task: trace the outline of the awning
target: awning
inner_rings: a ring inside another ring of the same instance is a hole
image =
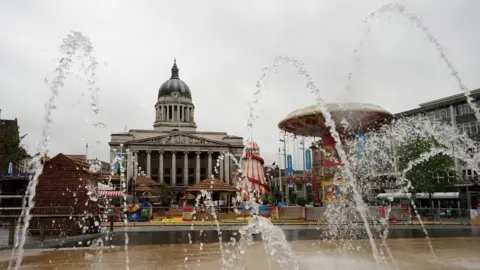
[[[390,198],[392,197],[396,199],[408,199],[411,194],[412,193],[402,193],[399,192],[395,193],[381,193],[376,196],[377,199],[384,198]],[[439,192],[437,193],[433,193],[432,195],[432,199],[458,199],[459,197],[459,192]],[[416,195],[416,199],[429,199],[430,195],[427,193],[417,193]]]
[[[99,196],[102,197],[121,197],[123,196],[123,192],[121,191],[102,190],[101,189],[98,193]]]

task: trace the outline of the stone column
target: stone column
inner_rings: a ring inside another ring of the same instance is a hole
[[[200,183],[201,179],[200,178],[200,156],[201,152],[196,152],[196,159],[195,176],[195,180],[196,184]]]
[[[189,172],[188,163],[188,153],[186,150],[184,153],[184,177],[183,175],[184,185],[187,186],[188,186],[188,170]]]
[[[224,159],[225,171],[225,182],[228,184],[230,184],[230,156],[228,155],[226,155]]]
[[[164,183],[164,162],[163,151],[159,151],[159,171],[158,173],[159,177],[159,181],[160,183]]]
[[[147,153],[147,177],[150,178],[151,178],[151,151],[150,150],[146,151]]]
[[[207,174],[208,172],[207,178],[210,178],[212,174],[212,152],[208,152],[208,163]]]
[[[177,116],[176,121],[180,121],[180,105],[176,105],[177,109]]]
[[[170,114],[169,111],[169,107],[170,106],[166,105],[164,107],[166,111],[165,116],[166,114],[166,118],[165,121],[169,121]]]
[[[172,160],[171,177],[171,185],[174,186],[176,185],[176,154],[175,152],[171,152]]]
[[[186,106],[186,122],[190,122],[190,107],[188,106]]]
[[[224,160],[221,160],[219,166],[219,179],[225,181],[224,174]]]
[[[134,157],[133,166],[134,176],[135,178],[138,174],[138,151],[134,151]]]

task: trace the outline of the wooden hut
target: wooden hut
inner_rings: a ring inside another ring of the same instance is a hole
[[[232,195],[236,195],[235,194],[240,191],[236,188],[226,183],[221,180],[216,178],[214,179],[208,178],[193,186],[185,190],[188,199],[188,194],[198,194],[203,191],[207,191],[212,193],[212,201],[223,201],[221,197],[225,198],[225,205],[216,205],[220,209],[230,209]]]
[[[95,190],[97,183],[97,176],[89,171],[89,166],[86,161],[65,155],[61,153],[45,163],[42,175],[40,175],[36,189],[35,206],[32,210],[33,218],[31,225],[32,231],[41,230],[46,234],[57,235],[76,235],[92,231],[94,220],[89,217],[98,215],[97,203],[89,198],[87,186]]]
[[[137,176],[136,180],[135,181],[135,185],[137,186],[144,185],[149,187],[156,186],[160,186],[160,183],[157,182],[146,176]]]

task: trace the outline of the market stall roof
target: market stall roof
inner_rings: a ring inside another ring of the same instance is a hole
[[[240,191],[236,188],[228,184],[217,178],[214,179],[208,178],[193,186],[187,189],[186,188],[186,192],[200,192],[203,190],[207,191],[222,192],[238,192]]]
[[[136,184],[137,186],[141,185],[154,186],[158,186],[161,184],[157,182],[146,176],[137,176],[136,180]]]
[[[326,108],[330,113],[333,120],[334,120],[336,129],[341,133],[345,133],[349,131],[355,133],[362,132],[377,128],[388,123],[393,119],[393,115],[379,106],[366,103],[350,103],[332,103],[326,104]],[[329,134],[329,129],[326,125],[325,118],[319,105],[313,105],[292,112],[277,125],[280,129],[296,135],[307,136],[314,136],[319,137]]]
[[[140,184],[142,185],[137,186],[135,189],[136,192],[141,192],[152,191],[154,190],[145,184]]]
[[[188,193],[189,194],[185,194],[179,199],[183,200],[187,199],[189,200],[196,199],[196,196],[192,194]]]

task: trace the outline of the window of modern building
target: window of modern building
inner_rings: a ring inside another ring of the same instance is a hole
[[[478,121],[473,121],[469,122],[463,123],[457,125],[458,129],[462,132],[467,134],[468,135],[472,134],[476,134],[480,133],[480,126]]]
[[[455,112],[457,116],[464,115],[466,115],[473,114],[473,110],[471,109],[469,104],[467,103],[463,103],[465,104],[460,104],[456,105]]]
[[[450,110],[447,108],[440,108],[442,109],[438,109],[427,112],[426,115],[430,120],[435,121],[444,120],[450,118]]]

